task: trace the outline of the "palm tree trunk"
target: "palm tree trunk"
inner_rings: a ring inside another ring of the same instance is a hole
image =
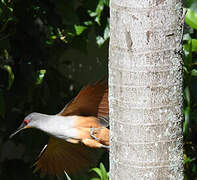
[[[110,180],[117,180],[179,180],[183,179],[183,138],[182,133],[183,107],[183,97],[182,93],[183,77],[183,71],[181,55],[182,46],[181,43],[183,22],[182,24],[182,7],[181,0],[111,0],[110,5],[110,38],[109,61],[109,93],[110,115],[111,143],[110,146]]]

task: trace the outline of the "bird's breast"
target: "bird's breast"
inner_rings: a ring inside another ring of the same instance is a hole
[[[65,139],[65,140],[69,138],[76,138],[77,136],[77,131],[75,127],[75,122],[77,118],[76,116],[61,116],[56,115],[52,116],[48,119],[40,126],[40,129],[48,134],[58,138]]]
[[[91,139],[90,132],[90,128],[100,128],[101,126],[99,122],[99,119],[95,117],[74,116],[63,116],[55,115],[41,122],[45,122],[39,128],[48,134],[58,138],[66,140],[71,139],[81,140],[84,139]]]

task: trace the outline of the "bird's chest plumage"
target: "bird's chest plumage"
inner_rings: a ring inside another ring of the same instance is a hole
[[[75,122],[77,118],[77,116],[59,116],[56,115],[52,116],[48,119],[40,126],[40,129],[48,134],[65,140],[69,138],[76,138],[77,136],[77,131],[75,127]]]
[[[40,126],[40,129],[48,134],[53,136],[57,138],[63,139],[67,141],[70,141],[71,139],[80,140],[80,141],[84,139],[91,139],[90,132],[90,128],[96,128],[100,127],[99,121],[98,119],[94,117],[74,116],[60,116],[54,115],[56,116],[52,116],[48,119]]]

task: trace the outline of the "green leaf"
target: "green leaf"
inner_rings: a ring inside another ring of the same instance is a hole
[[[107,40],[108,39],[110,34],[109,23],[107,23],[107,24],[104,31],[104,40]]]
[[[3,69],[6,69],[9,75],[8,78],[8,85],[7,89],[9,90],[11,87],[13,83],[14,79],[14,74],[12,70],[11,66],[7,65],[2,66],[5,68]]]
[[[82,33],[83,33],[84,30],[88,28],[87,27],[80,25],[76,25],[75,23],[74,27],[76,34],[79,35]]]
[[[101,47],[104,43],[105,41],[103,37],[101,36],[97,36],[96,39],[96,41],[99,47]]]
[[[185,135],[188,133],[189,128],[190,114],[190,93],[188,85],[184,90],[184,98],[186,102],[186,106],[184,110],[184,114],[185,120],[183,126],[183,131]]]
[[[87,21],[83,22],[84,24],[84,25],[88,26],[93,25],[93,22],[91,21]]]
[[[188,71],[186,66],[182,67],[184,68],[184,72],[187,74],[189,74],[189,71]]]
[[[47,40],[44,42],[48,45],[52,45],[54,43],[51,41]]]
[[[107,173],[105,168],[103,164],[101,162],[100,164],[100,168],[95,168],[91,169],[91,171],[95,171],[100,178],[100,180],[108,180],[109,174]]]
[[[34,84],[38,85],[41,84],[45,75],[46,71],[47,70],[39,70],[38,72],[38,76],[36,80],[36,83]]]
[[[102,173],[100,169],[98,168],[93,168],[90,170],[95,172],[100,176],[98,177],[102,178]]]
[[[183,133],[186,135],[188,131],[189,127],[190,113],[190,107],[186,107],[184,111],[185,120],[183,126]]]
[[[195,29],[197,29],[197,14],[193,11],[190,9],[188,9],[188,10],[185,17],[185,23],[189,25],[191,27]]]
[[[184,96],[188,106],[190,106],[190,94],[189,87],[187,86],[184,91]]]
[[[58,38],[57,37],[56,35],[52,35],[51,38],[52,39],[54,40]]]
[[[197,69],[193,69],[191,72],[192,77],[193,76],[197,76]]]
[[[98,178],[92,178],[89,180],[101,180]]]
[[[183,53],[184,57],[183,55],[184,64],[187,68],[188,70],[192,62],[192,41],[188,41],[187,43],[183,45],[183,46],[184,55]]]
[[[191,159],[190,157],[186,157],[184,160],[184,163],[190,163],[194,161],[196,159],[194,158]]]
[[[192,43],[192,52],[197,52],[197,39],[194,39],[190,40]]]
[[[183,47],[185,51],[186,50],[189,52],[196,52],[197,50],[197,39],[193,39],[189,40],[186,44],[185,43]]]
[[[110,32],[109,25],[109,21],[108,21],[104,30],[104,32],[103,37],[99,35],[96,37],[96,41],[98,46],[101,47],[109,37]]]
[[[186,41],[191,40],[192,39],[189,33],[187,33],[183,35],[183,40]]]
[[[194,11],[196,14],[197,12],[197,1],[195,0],[185,0],[186,2],[187,7]]]
[[[88,13],[90,17],[95,17],[95,23],[96,21],[98,25],[101,25],[100,20],[102,12],[105,6],[106,5],[110,3],[106,1],[108,0],[99,0],[99,2],[98,3],[95,11],[88,10]]]
[[[103,180],[108,180],[107,173],[105,168],[103,164],[101,163],[100,162],[100,167],[102,175]]]
[[[105,5],[108,7],[109,7],[109,0],[103,0]]]
[[[71,179],[66,172],[65,170],[64,173],[66,176],[67,180],[71,180]]]
[[[88,13],[90,17],[94,17],[98,14],[96,12],[89,10],[88,9]]]
[[[97,25],[101,25],[100,20],[101,14],[104,8],[104,1],[103,0],[99,0],[99,2],[97,6],[96,11],[95,11],[97,15],[95,19],[95,21],[99,24]]]

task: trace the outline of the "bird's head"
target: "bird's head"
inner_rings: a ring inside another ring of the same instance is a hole
[[[42,115],[39,113],[34,113],[36,112],[32,113],[26,116],[23,121],[21,125],[19,126],[15,132],[10,135],[10,139],[11,138],[19,132],[27,128],[36,128],[36,124],[37,124],[36,122],[41,118],[38,118]]]

